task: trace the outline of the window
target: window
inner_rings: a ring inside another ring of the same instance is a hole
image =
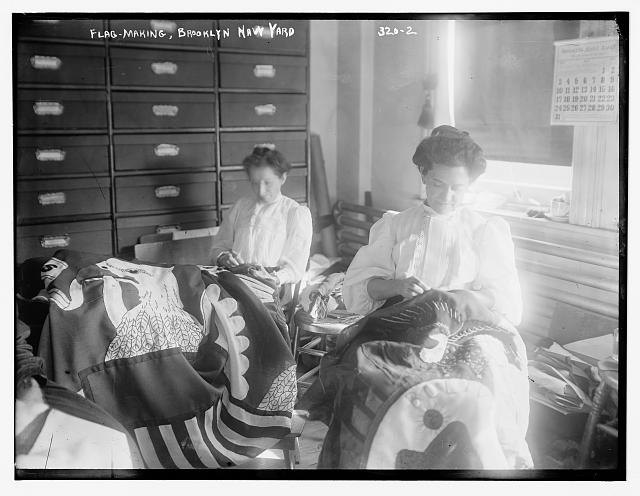
[[[572,126],[550,126],[551,97],[553,80],[554,40],[577,38],[579,34],[579,21],[491,20],[455,20],[455,43],[453,69],[454,119],[457,127],[468,131],[483,148],[487,157],[492,160],[515,163],[533,163],[570,166],[572,157],[573,130]]]

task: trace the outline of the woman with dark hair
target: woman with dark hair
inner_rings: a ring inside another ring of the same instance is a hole
[[[279,284],[298,282],[303,276],[309,255],[312,233],[312,222],[310,212],[308,208],[281,194],[281,189],[285,182],[291,166],[284,156],[278,151],[269,147],[257,146],[250,155],[244,159],[243,164],[248,176],[255,196],[239,199],[225,216],[212,248],[212,260],[216,265],[232,268],[245,263],[255,264],[264,267],[276,267],[272,274]]]
[[[350,311],[366,315],[382,306],[391,298],[412,298],[432,288],[452,292],[459,303],[457,309],[463,319],[473,319],[497,321],[504,317],[513,324],[520,324],[522,311],[521,293],[514,257],[514,248],[508,224],[502,219],[497,217],[486,219],[463,205],[463,198],[470,184],[485,171],[486,165],[482,150],[467,133],[450,126],[439,126],[418,145],[413,158],[426,188],[426,201],[399,213],[387,213],[371,228],[369,244],[359,250],[347,272],[343,288],[344,302]]]

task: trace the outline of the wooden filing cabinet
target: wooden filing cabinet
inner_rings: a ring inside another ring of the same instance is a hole
[[[53,254],[57,249],[67,248],[104,254],[125,254],[143,235],[219,225],[229,204],[252,191],[241,163],[256,145],[268,145],[281,151],[294,166],[282,192],[306,204],[309,196],[308,23],[300,20],[150,19],[40,19],[27,15],[18,17],[16,50],[16,146],[14,157],[16,183],[17,260]],[[91,31],[139,32],[163,30],[165,37],[91,38]],[[262,37],[241,38],[236,34],[240,27],[264,26]],[[270,37],[269,21],[280,28],[294,28],[294,35]],[[229,31],[230,37],[219,40],[211,36],[186,36],[195,32],[210,33]]]

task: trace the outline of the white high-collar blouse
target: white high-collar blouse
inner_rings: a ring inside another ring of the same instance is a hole
[[[515,265],[514,247],[508,224],[500,217],[485,218],[464,206],[450,214],[441,215],[426,205],[421,204],[399,213],[387,213],[371,227],[368,245],[361,248],[353,260],[346,274],[343,287],[343,296],[347,309],[355,313],[367,314],[383,305],[385,300],[372,300],[367,291],[367,285],[372,278],[399,279],[415,276],[430,287],[442,290],[466,289],[475,290],[483,289],[491,291],[495,301],[494,310],[504,316],[513,324],[518,325],[522,317],[522,301],[519,280]]]
[[[222,252],[231,249],[239,253],[244,262],[257,264],[267,267],[279,266],[280,268],[276,273],[281,283],[297,282],[304,274],[309,256],[312,234],[312,223],[311,214],[308,208],[285,196],[281,195],[271,203],[258,202],[257,198],[240,198],[226,215],[215,238],[211,255],[214,263]]]

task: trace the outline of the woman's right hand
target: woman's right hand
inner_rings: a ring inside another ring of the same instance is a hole
[[[386,279],[375,277],[368,282],[367,289],[368,293],[373,300],[385,300],[399,295],[405,299],[417,296],[431,289],[418,278],[411,276],[411,277],[400,279]]]
[[[421,294],[430,289],[427,285],[417,278],[413,276],[407,278],[401,279],[397,279],[393,280],[394,284],[394,290],[396,295],[399,295],[406,299],[412,298]]]
[[[238,253],[233,250],[229,250],[221,253],[217,260],[217,265],[228,268],[235,267],[240,265],[244,263],[244,262]]]

